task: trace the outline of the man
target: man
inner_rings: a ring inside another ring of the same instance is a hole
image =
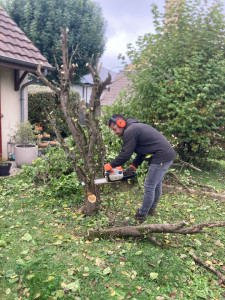
[[[147,159],[150,165],[144,184],[144,195],[143,202],[141,207],[134,216],[135,220],[141,223],[145,221],[148,214],[155,215],[155,210],[162,192],[162,182],[166,173],[166,172],[173,162],[175,156],[175,152],[173,148],[164,136],[159,131],[148,125],[140,122],[136,119],[132,118],[125,118],[123,115],[115,114],[109,119],[109,127],[113,130],[115,134],[123,138],[123,144],[122,149],[118,156],[112,161],[104,165],[104,168],[106,172],[113,168],[120,166],[129,160],[134,151],[137,154],[130,166],[126,169],[127,173],[130,170],[135,170],[143,161]]]

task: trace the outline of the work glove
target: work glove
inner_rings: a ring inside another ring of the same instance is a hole
[[[135,170],[136,172],[136,167],[134,165],[130,165],[127,169],[125,169],[124,173],[127,175],[132,174]]]
[[[104,165],[104,168],[105,172],[109,172],[112,168],[112,166],[108,163]]]

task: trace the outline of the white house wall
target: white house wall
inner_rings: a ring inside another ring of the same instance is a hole
[[[77,91],[80,95],[81,99],[85,99],[85,102],[88,106],[90,102],[90,98],[92,90],[92,86],[84,86],[75,84],[77,85],[71,85],[71,90]]]
[[[0,82],[1,104],[1,112],[3,116],[1,119],[2,129],[2,159],[7,161],[8,157],[8,143],[10,140],[11,132],[21,120],[21,108],[20,91],[14,91],[14,69],[4,68],[0,67]],[[27,90],[25,89],[24,97],[25,99],[25,106],[24,110],[25,115],[24,118],[26,122],[28,119],[28,103]],[[25,80],[22,84],[26,82],[26,78]]]

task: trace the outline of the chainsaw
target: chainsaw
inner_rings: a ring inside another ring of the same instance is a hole
[[[105,177],[100,179],[96,179],[94,180],[95,184],[100,185],[98,184],[110,183],[127,180],[128,179],[132,178],[136,176],[136,172],[133,170],[134,171],[129,171],[129,173],[123,171],[122,167],[115,167],[117,168],[112,168],[110,171],[106,172],[105,173]]]

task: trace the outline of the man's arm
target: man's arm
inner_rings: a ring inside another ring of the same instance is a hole
[[[129,160],[135,149],[136,145],[136,136],[134,131],[129,128],[129,131],[128,129],[124,131],[123,142],[122,150],[121,151],[117,157],[112,161],[110,163],[111,166],[114,167],[120,166],[122,165]]]
[[[141,165],[145,158],[145,155],[136,155],[136,156],[132,162],[131,161],[131,165],[135,166],[136,169],[139,165]]]

